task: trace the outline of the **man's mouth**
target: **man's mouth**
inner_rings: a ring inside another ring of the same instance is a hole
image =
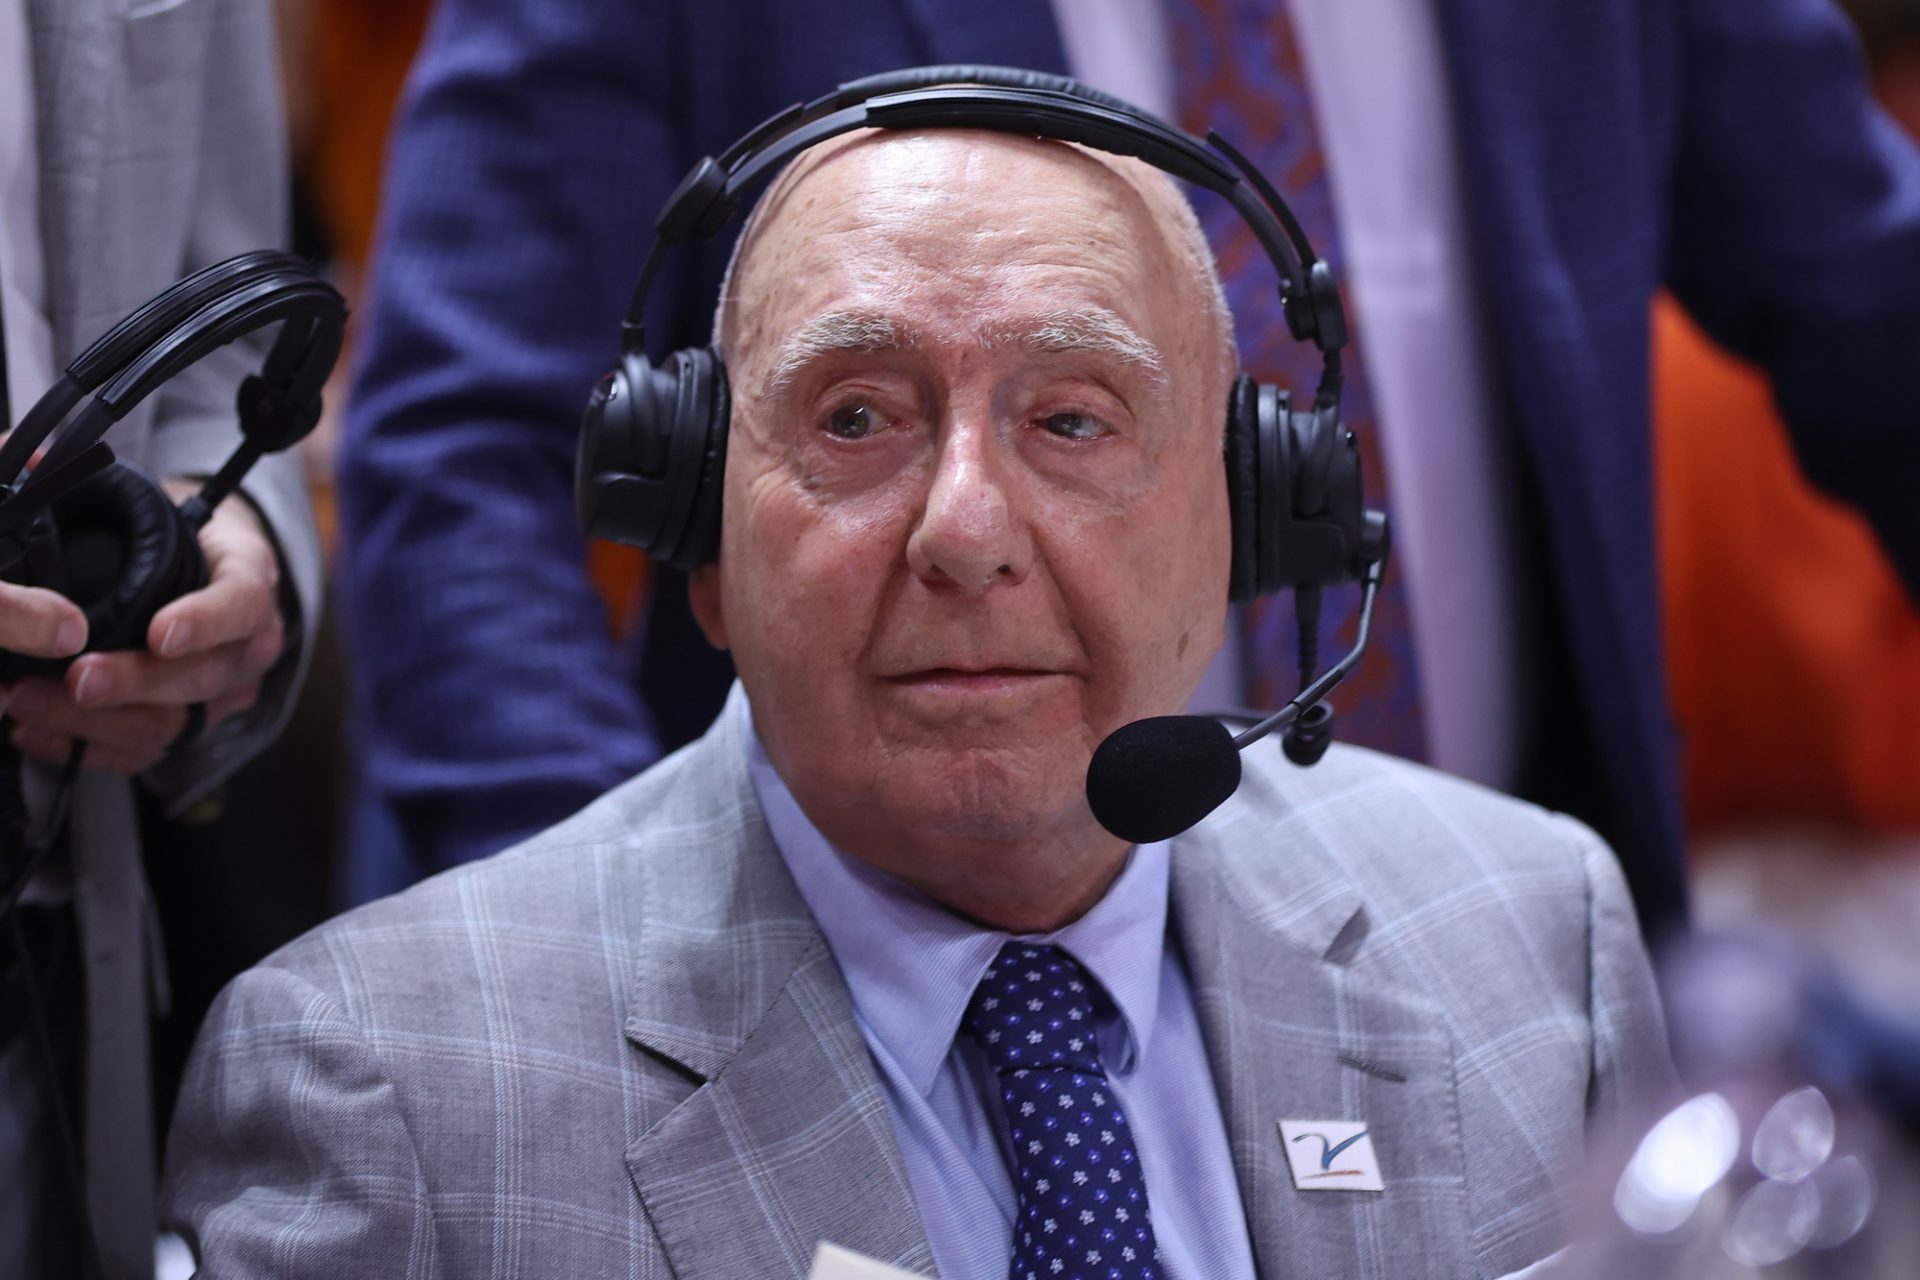
[[[1054,669],[1016,666],[990,666],[986,667],[936,667],[916,670],[888,677],[894,683],[908,685],[952,684],[957,686],[972,685],[986,686],[998,683],[1010,683],[1064,674]]]
[[[1026,700],[1058,685],[1069,673],[1053,667],[998,664],[927,667],[885,677],[887,683],[918,701],[931,700],[936,703],[982,705]]]

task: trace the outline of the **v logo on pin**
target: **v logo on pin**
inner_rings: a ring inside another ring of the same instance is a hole
[[[1334,1120],[1281,1120],[1279,1128],[1296,1189],[1303,1191],[1382,1191],[1385,1187],[1366,1123],[1362,1121]]]

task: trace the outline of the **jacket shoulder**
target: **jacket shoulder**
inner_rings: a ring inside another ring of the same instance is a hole
[[[706,893],[702,881],[725,881],[742,845],[765,831],[749,787],[734,787],[726,769],[715,769],[714,744],[702,739],[608,792],[571,817],[497,854],[441,872],[393,895],[359,906],[316,927],[266,958],[260,965],[293,971],[328,990],[378,974],[384,966],[412,974],[471,974],[477,983],[483,977],[473,958],[475,949],[496,936],[543,937],[556,944],[555,964],[573,960],[599,972],[610,959],[624,964],[641,923],[664,901],[674,901],[676,915],[698,916],[703,901],[725,900],[725,889]]]
[[[1257,819],[1258,827],[1279,837],[1305,837],[1348,872],[1361,872],[1368,878],[1408,878],[1420,884],[1528,877],[1568,877],[1585,882],[1584,864],[1598,851],[1612,857],[1599,837],[1578,820],[1438,770],[1358,747],[1336,745],[1319,765],[1304,770],[1287,762],[1278,750],[1251,749],[1236,802]],[[1263,858],[1261,840],[1228,841],[1226,856],[1230,862]]]
[[[1569,991],[1583,988],[1590,918],[1596,909],[1621,910],[1631,922],[1632,910],[1614,853],[1590,830],[1575,820],[1456,777],[1363,749],[1337,746],[1310,770],[1292,766],[1273,748],[1247,761],[1240,791],[1198,828],[1193,851],[1234,900],[1262,913],[1333,912],[1339,902],[1362,908],[1372,937],[1411,940],[1449,952],[1537,957],[1550,952],[1563,962]]]

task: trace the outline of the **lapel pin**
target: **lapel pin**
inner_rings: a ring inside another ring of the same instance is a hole
[[[1280,1120],[1279,1129],[1296,1188],[1301,1191],[1381,1191],[1385,1188],[1366,1122],[1343,1120]]]

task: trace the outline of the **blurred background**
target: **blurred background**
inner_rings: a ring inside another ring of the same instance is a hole
[[[1710,344],[1668,300],[1655,305],[1655,455],[1667,681],[1683,744],[1689,852],[1696,924],[1712,927],[1760,926],[1809,945],[1871,1005],[1900,1021],[1920,1021],[1920,619],[1864,523],[1802,480],[1762,379]],[[208,1001],[232,974],[340,908],[351,756],[344,676],[352,660],[327,620],[299,710],[283,739],[181,827],[156,824],[146,855],[165,931],[175,1001],[156,1042],[157,1096],[168,1110],[185,1054]],[[282,0],[279,6],[295,172],[296,248],[323,263],[350,299],[357,298],[372,254],[387,130],[430,13],[430,0]],[[1847,0],[1865,42],[1881,100],[1906,129],[1920,136],[1920,0]],[[638,554],[599,544],[587,551],[614,631],[633,627],[645,595],[648,568]],[[333,459],[350,355],[342,361],[324,424],[305,445],[307,470],[324,530],[333,528]]]

